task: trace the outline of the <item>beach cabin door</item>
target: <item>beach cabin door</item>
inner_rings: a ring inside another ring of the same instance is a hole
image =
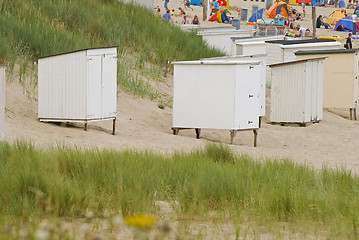
[[[115,54],[107,54],[102,56],[102,108],[103,112],[102,114],[104,118],[113,116],[116,111],[117,89],[117,58]]]
[[[261,70],[259,65],[237,65],[237,71],[241,74],[237,74],[236,90],[235,101],[236,105],[235,116],[236,128],[241,129],[253,129],[259,127],[259,98],[260,74]]]
[[[87,109],[88,109],[87,113],[87,117],[96,119],[97,118],[102,118],[102,102],[101,98],[102,92],[102,57],[103,56],[100,55],[96,56],[92,56],[88,57],[88,93],[87,97],[88,99],[87,103],[88,103]]]
[[[322,83],[323,81],[323,75],[321,74],[323,70],[323,62],[319,61],[306,61],[305,80],[306,78],[305,91],[306,95],[305,102],[305,109],[306,109],[304,118],[304,122],[316,122],[322,119],[322,115],[323,95],[322,97],[323,87]]]
[[[116,111],[116,93],[117,95],[116,80],[115,82],[117,71],[116,67],[117,61],[116,56],[112,54],[104,54],[102,55],[88,56],[88,118],[100,119],[113,116]]]

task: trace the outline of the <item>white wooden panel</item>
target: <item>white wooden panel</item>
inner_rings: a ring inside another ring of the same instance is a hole
[[[317,62],[317,71],[316,69],[317,75],[317,81],[313,81],[317,86],[316,90],[317,92],[317,103],[315,107],[316,111],[315,110],[316,114],[317,120],[323,120],[323,93],[324,75],[324,61],[320,60],[318,61]]]
[[[234,62],[232,63],[247,61],[248,63],[252,60],[261,62],[260,63],[255,69],[259,69],[259,74],[254,77],[259,78],[259,116],[265,116],[266,93],[266,55],[264,54],[258,54],[256,55],[243,55],[229,56],[223,57],[205,58],[200,60],[202,61],[211,62],[209,61],[217,62],[221,61],[226,62]]]
[[[117,112],[117,100],[116,102],[117,96],[117,59],[116,54],[107,54],[102,57],[102,110],[102,114],[104,118],[115,117]]]
[[[100,48],[98,49],[93,49],[52,56],[38,59],[38,94],[39,98],[38,109],[38,115],[41,121],[53,120],[66,121],[78,121],[99,119],[109,117],[115,117],[116,108],[117,74],[117,60],[110,61],[106,56],[116,56],[117,52],[117,48]],[[102,68],[106,69],[103,72]]]
[[[317,121],[322,120],[323,104],[323,61],[314,60],[316,61],[306,61],[306,86],[305,109],[304,113],[305,117],[305,122]]]
[[[258,42],[249,42],[239,43],[235,43],[237,47],[236,48],[236,54],[234,55],[250,55],[261,54],[265,54],[266,50],[266,46],[264,41],[260,42],[256,41]]]
[[[5,84],[6,80],[5,67],[0,66],[0,140],[4,139],[5,135]]]
[[[286,46],[284,46],[288,48],[283,48],[283,58],[284,62],[293,61],[297,60],[296,59],[295,52],[300,51],[322,50],[338,49],[340,48],[340,44],[332,44],[324,43],[322,44],[318,44],[314,45],[308,44],[301,44],[291,45],[293,46],[289,48]]]
[[[298,123],[317,122],[316,121],[322,120],[323,109],[323,59],[311,60],[285,64],[272,67],[271,107],[270,121],[273,122]]]
[[[38,82],[39,90],[38,94],[39,100],[39,118],[68,119],[82,119],[86,118],[86,75],[87,64],[86,51],[78,52],[41,59],[39,59],[38,70]]]
[[[353,64],[354,66],[354,91],[353,96],[354,106],[357,107],[358,107],[359,103],[359,69],[359,65],[358,52],[356,52],[353,58],[354,58]]]
[[[87,56],[91,56],[104,55],[109,54],[116,55],[117,53],[117,48],[100,48],[96,49],[91,49],[87,50]]]
[[[283,62],[283,58],[282,49],[281,49],[279,44],[276,44],[266,43],[266,48],[267,60],[267,64],[269,65],[274,64],[281,63]]]
[[[96,56],[92,56],[88,57],[88,80],[87,87],[88,85],[87,106],[87,117],[96,119],[97,118],[103,118],[103,111],[102,109],[103,105],[102,100],[103,102],[102,95],[102,57],[103,56],[100,55]]]
[[[318,56],[326,57],[323,64],[323,108],[351,108],[357,106],[358,86],[358,81],[356,77],[358,73],[358,62],[356,53],[345,52],[339,53],[334,51],[326,54],[306,55],[297,55],[297,59],[299,60],[311,58],[318,58]]]
[[[173,105],[173,127],[181,128],[197,126],[198,120],[198,112],[199,104],[198,106],[199,76],[199,70],[197,65],[174,65],[174,82]]]
[[[273,64],[282,63],[283,61],[283,57],[282,50],[279,45],[280,44],[274,44],[266,43],[266,52],[267,56],[266,60],[267,60],[266,64],[269,65]],[[267,67],[266,70],[266,83],[270,85],[271,83],[271,76],[272,78],[271,72],[271,68]]]
[[[243,65],[236,66],[237,71],[235,85],[235,120],[234,129],[254,129],[259,127],[259,91],[258,87],[260,82],[259,80],[259,76],[261,73],[260,66],[256,65],[251,65],[247,66]]]
[[[300,62],[302,63],[284,65],[272,68],[271,102],[271,106],[270,119],[271,122],[297,122],[299,123],[304,122],[305,102],[304,103],[305,93],[305,62]]]
[[[249,118],[254,118],[253,123],[250,123],[250,128],[257,128],[259,107],[258,99],[259,91],[259,74],[261,74],[259,62],[247,63],[239,63],[220,61],[216,62],[212,61],[203,61],[203,65],[198,62],[180,62],[174,63],[174,80],[173,115],[173,127],[178,128],[206,128],[235,130],[244,129],[248,129],[248,116],[250,114]],[[243,71],[254,64],[258,68],[252,70],[253,74]],[[254,101],[248,99],[248,91],[255,92],[253,95]],[[247,125],[239,126],[239,121],[247,122]],[[237,108],[234,103],[242,104]],[[244,92],[247,92],[240,97]]]
[[[198,116],[198,120],[202,127],[202,128],[223,129],[233,129],[234,109],[234,89],[235,65],[210,65],[208,66],[198,66],[199,70],[199,98],[198,102],[199,106]]]
[[[227,55],[231,55],[232,49],[234,46],[234,44],[230,37],[236,37],[243,36],[241,37],[250,36],[254,35],[252,30],[234,30],[230,31],[226,30],[225,31],[213,32],[199,32],[198,35],[201,35],[203,40],[210,46],[218,49],[224,51]]]

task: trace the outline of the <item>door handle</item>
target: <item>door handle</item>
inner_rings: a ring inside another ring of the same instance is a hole
[[[248,121],[248,125],[249,124],[253,123],[253,121]]]
[[[250,98],[254,97],[254,95],[249,95],[249,99]]]
[[[254,66],[249,66],[249,70],[250,69],[254,68]]]

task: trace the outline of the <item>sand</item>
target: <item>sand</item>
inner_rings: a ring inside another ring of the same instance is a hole
[[[89,123],[88,131],[83,131],[83,124],[77,123],[70,126],[39,122],[37,116],[37,101],[29,98],[23,94],[23,87],[16,82],[6,84],[6,139],[10,141],[20,139],[32,142],[36,145],[44,147],[60,145],[85,148],[96,148],[101,149],[106,148],[120,150],[126,149],[143,150],[150,150],[160,153],[168,154],[177,151],[190,151],[205,146],[205,144],[218,141],[228,145],[230,139],[228,130],[202,130],[201,139],[195,139],[194,130],[182,130],[178,136],[172,135],[172,108],[159,109],[156,102],[143,98],[136,98],[129,94],[120,91],[118,101],[116,129],[116,136],[111,135],[112,127],[112,121],[95,122]],[[359,122],[348,120],[349,110],[324,111],[324,120],[317,124],[311,124],[306,127],[273,125],[268,123],[270,91],[267,90],[267,114],[258,135],[258,147],[253,148],[253,133],[249,131],[238,132],[233,145],[229,145],[235,152],[252,156],[259,160],[264,160],[268,158],[288,158],[298,163],[305,163],[318,169],[325,165],[329,167],[343,167],[359,174],[358,158],[359,154]],[[172,83],[172,76],[166,80]]]

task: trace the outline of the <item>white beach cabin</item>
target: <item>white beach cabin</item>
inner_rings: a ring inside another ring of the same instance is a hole
[[[197,138],[200,138],[200,129],[225,129],[230,131],[231,145],[237,131],[244,130],[253,130],[254,134],[254,146],[256,146],[257,132],[259,125],[259,96],[260,76],[261,72],[259,68],[260,61],[211,61],[198,61],[174,62],[174,84],[173,107],[173,134],[177,135],[180,129],[196,129]]]
[[[100,48],[86,49],[38,58],[38,116],[40,121],[45,122],[84,122],[84,129],[87,130],[87,123],[92,121],[113,120],[113,134],[115,134],[115,125],[117,109],[117,47]]]
[[[211,47],[217,48],[218,49],[226,53],[226,55],[231,55],[232,43],[231,37],[237,37],[241,36],[244,37],[249,36],[253,36],[255,30],[251,29],[246,30],[238,29],[239,30],[233,29],[225,29],[221,30],[217,28],[213,30],[207,29],[204,31],[198,32],[197,34],[202,37],[203,40]]]
[[[282,40],[266,41],[267,65],[282,63],[296,60],[295,52],[301,50],[319,50],[338,49],[342,46],[340,43],[332,39],[306,39],[304,40]],[[267,83],[270,84],[271,80],[270,68],[267,68]]]
[[[232,43],[231,55],[248,55],[261,54],[265,54],[266,52],[266,45],[265,41],[280,40],[292,39],[283,35],[279,35],[275,36],[261,36],[239,37],[231,37]]]
[[[3,139],[4,139],[5,135],[5,85],[6,79],[5,68],[4,66],[0,66],[0,140]]]
[[[254,55],[247,55],[227,56],[223,57],[207,58],[199,59],[202,61],[225,61],[233,62],[237,61],[241,62],[246,61],[259,61],[260,63],[258,67],[261,73],[260,72],[259,91],[259,126],[261,126],[261,120],[264,115],[265,117],[266,96],[266,82],[265,78],[266,68],[266,55],[264,54],[256,54]],[[252,79],[248,79],[249,82]]]
[[[290,62],[270,65],[272,72],[271,101],[270,122],[283,124],[288,123],[297,123],[304,126],[308,123],[313,122],[318,122],[322,120],[323,110],[323,62],[324,58],[313,58]]]
[[[359,49],[336,49],[332,50],[299,51],[295,53],[298,60],[310,58],[327,57],[324,61],[323,103],[323,108],[331,109],[340,108],[346,108],[350,110],[350,118],[356,120],[356,108],[358,107],[359,99],[359,79],[358,81],[359,73]]]

